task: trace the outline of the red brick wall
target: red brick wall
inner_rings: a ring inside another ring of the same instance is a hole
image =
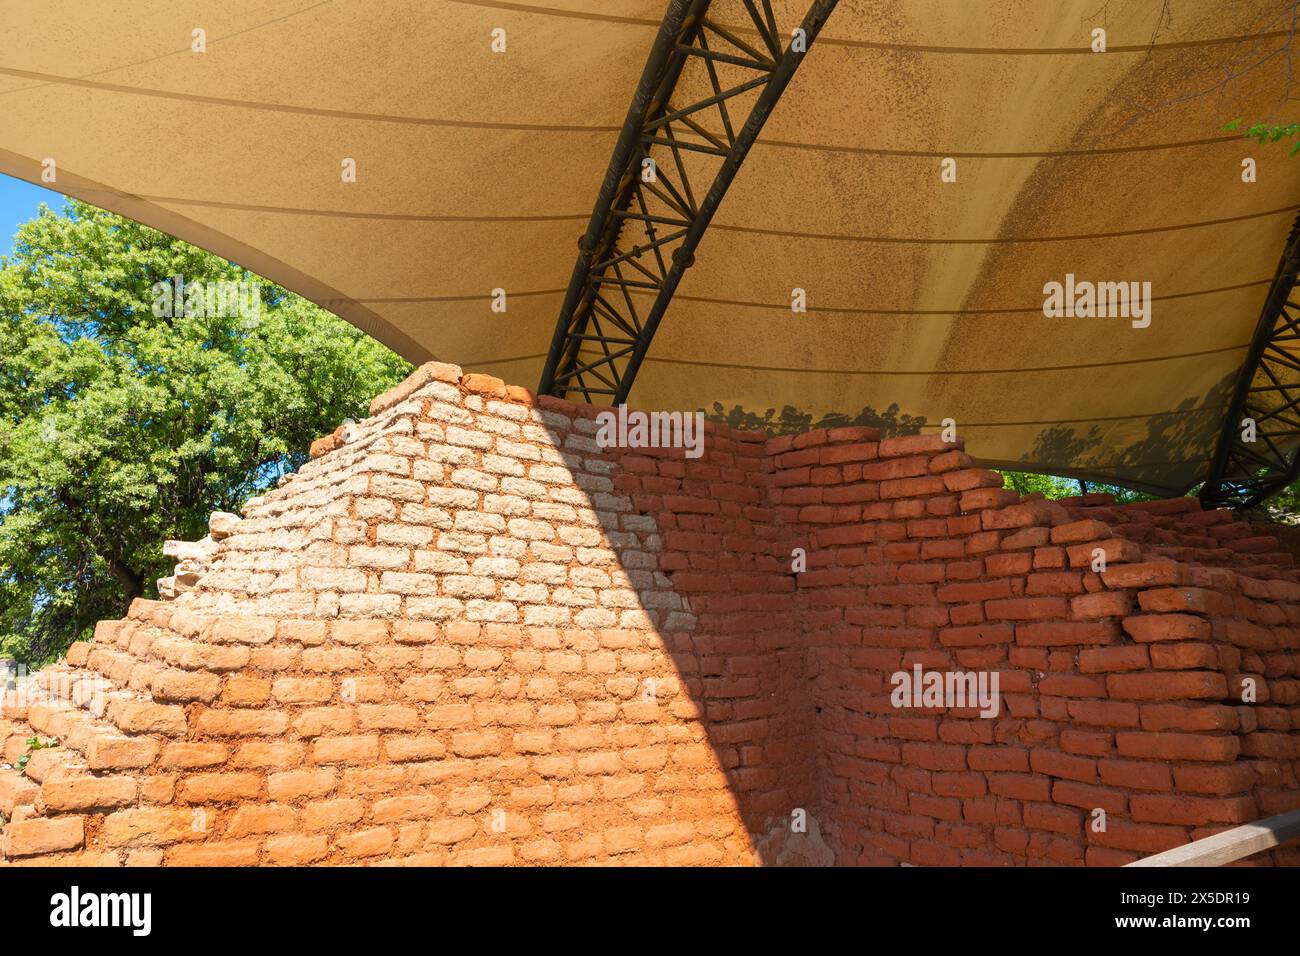
[[[433,364],[375,403],[371,420],[320,442],[301,473],[221,525],[211,569],[172,604],[139,603],[130,622],[109,623],[38,681],[52,699],[7,697],[0,735],[5,761],[15,764],[33,733],[60,738],[60,746],[31,754],[25,774],[0,769],[0,805],[9,860],[91,863],[639,863],[1116,864],[1297,805],[1300,586],[1285,554],[1226,515],[1178,502],[1120,508],[1095,495],[1061,504],[1021,500],[956,446],[927,436],[881,440],[869,429],[831,429],[767,441],[710,425],[700,459],[676,449],[600,449],[592,411]],[[995,718],[968,709],[894,708],[890,675],[919,665],[931,671],[997,672],[1002,699]],[[1254,678],[1258,702],[1241,702],[1242,677]],[[1298,862],[1293,849],[1257,861]],[[1090,569],[1099,547],[1107,570]]]
[[[1191,501],[1118,508],[1017,502],[994,475],[920,437],[863,447],[864,479],[880,478],[878,499],[853,470],[809,472],[813,485],[790,485],[784,501],[801,505],[799,520],[817,521],[856,487],[865,499],[856,522],[808,531],[811,573],[800,577],[803,614],[820,649],[821,793],[839,862],[944,865],[1011,863],[1120,864],[1250,820],[1300,806],[1296,776],[1300,590],[1284,556],[1220,512],[1190,511]],[[993,720],[970,710],[898,709],[891,704],[889,676],[917,665],[936,671],[998,671],[1004,710]],[[1247,568],[1252,575],[1174,561],[1169,555]],[[1258,703],[1242,703],[1242,677],[1256,679]],[[1099,516],[1123,528],[1153,545],[1117,537]],[[1107,554],[1107,569],[1098,575],[1089,568],[1096,548]],[[811,457],[792,450],[777,465],[795,468]],[[1152,521],[1159,512],[1186,515],[1183,522]],[[826,446],[822,464],[850,453]],[[1097,809],[1105,811],[1104,829],[1093,828]],[[1293,848],[1276,856],[1299,862]],[[1266,555],[1258,567],[1245,555]],[[1199,541],[1199,528],[1218,531]]]

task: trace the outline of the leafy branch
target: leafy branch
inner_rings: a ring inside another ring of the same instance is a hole
[[[1243,138],[1256,139],[1263,144],[1269,144],[1288,138],[1293,140],[1287,155],[1294,157],[1300,151],[1300,123],[1293,123],[1285,125],[1272,125],[1264,123],[1256,123],[1242,131]],[[1220,129],[1225,132],[1236,132],[1241,130],[1243,119],[1239,118],[1227,124]]]

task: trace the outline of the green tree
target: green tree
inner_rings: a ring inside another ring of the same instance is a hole
[[[36,666],[55,657],[102,618],[120,616],[134,597],[155,595],[154,579],[170,572],[171,561],[161,554],[165,538],[198,539],[212,510],[233,510],[303,462],[309,442],[347,418],[364,416],[369,399],[409,373],[410,365],[344,321],[216,256],[124,218],[73,200],[60,215],[43,206],[37,217],[20,228],[11,257],[0,257],[0,653]],[[193,296],[195,289],[221,282],[248,283],[242,308]],[[169,308],[175,295],[161,293],[173,275],[184,277],[184,309]]]
[[[1004,477],[1006,486],[1023,495],[1041,493],[1048,499],[1068,498],[1085,493],[1108,493],[1114,496],[1117,502],[1124,503],[1152,499],[1152,495],[1119,486],[1100,483],[1087,482],[1083,485],[1076,479],[1046,474],[1003,470],[999,472]]]

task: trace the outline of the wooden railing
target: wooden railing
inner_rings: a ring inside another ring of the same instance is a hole
[[[1300,837],[1300,809],[1234,828],[1152,856],[1127,864],[1131,867],[1171,867],[1220,866],[1280,845]]]

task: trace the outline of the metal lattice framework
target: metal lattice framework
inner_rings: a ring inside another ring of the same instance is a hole
[[[1239,378],[1208,475],[1199,496],[1206,507],[1228,506],[1240,509],[1252,508],[1300,477],[1300,302],[1295,301],[1300,264],[1300,218],[1292,228]],[[1249,420],[1254,422],[1254,441],[1247,440]]]
[[[625,401],[648,346],[716,210],[767,119],[835,5],[837,0],[814,0],[799,28],[786,37],[780,33],[769,0],[740,0],[758,36],[753,44],[707,16],[711,0],[672,0],[661,25],[612,156],[567,291],[539,387],[539,393],[618,405]],[[682,89],[696,89],[698,95],[682,103]],[[701,197],[697,186],[711,183]]]

